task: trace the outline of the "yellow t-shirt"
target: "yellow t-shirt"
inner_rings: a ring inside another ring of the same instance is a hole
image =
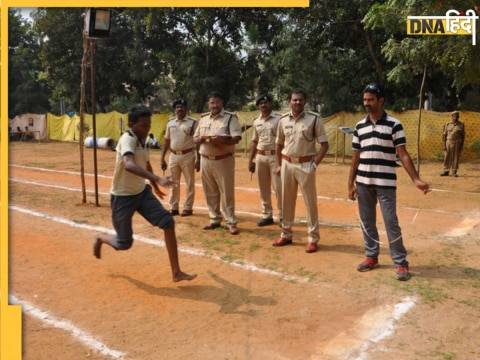
[[[111,194],[118,196],[123,196],[136,195],[142,192],[145,187],[145,179],[142,177],[126,171],[123,159],[123,156],[127,154],[133,154],[135,157],[135,162],[145,170],[149,161],[149,154],[147,144],[142,144],[138,138],[133,132],[129,130],[124,133],[120,138],[116,147],[116,162],[111,189]]]

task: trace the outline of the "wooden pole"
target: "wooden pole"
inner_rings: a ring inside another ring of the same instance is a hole
[[[419,175],[420,173],[420,161],[421,155],[420,151],[421,135],[421,118],[423,99],[423,95],[426,76],[427,70],[427,66],[425,65],[423,73],[423,77],[420,90],[419,103],[419,115],[417,133],[417,171]]]
[[[95,65],[94,61],[95,57],[95,41],[93,37],[90,40],[91,64],[91,91],[92,113],[93,140],[94,169],[95,196],[95,202],[96,206],[99,206],[98,193],[98,185],[97,162],[97,146],[96,123],[96,98],[95,91],[96,93],[95,84]]]
[[[87,80],[87,74],[86,67],[88,51],[88,42],[86,34],[86,28],[84,28],[83,37],[83,52],[81,70],[81,83],[80,88],[81,92],[80,103],[80,124],[79,133],[80,167],[81,180],[82,190],[82,203],[86,203],[86,191],[84,169],[84,127],[85,105],[85,84]]]

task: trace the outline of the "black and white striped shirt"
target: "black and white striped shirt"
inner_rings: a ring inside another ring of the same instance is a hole
[[[375,124],[371,121],[369,116],[357,123],[354,131],[352,143],[353,151],[360,151],[360,160],[356,175],[356,182],[364,185],[395,189],[396,187],[396,147],[406,145],[406,139],[402,125],[399,120],[391,116],[384,112],[379,120]]]

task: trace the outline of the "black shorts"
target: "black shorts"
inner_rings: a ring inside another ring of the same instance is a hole
[[[111,241],[113,247],[118,250],[122,250],[130,248],[133,243],[133,237],[132,220],[133,216],[136,211],[144,217],[150,224],[165,229],[174,225],[174,219],[170,212],[166,210],[156,196],[153,194],[150,186],[146,185],[144,190],[140,194],[128,196],[119,196],[111,195],[112,222],[117,235]]]

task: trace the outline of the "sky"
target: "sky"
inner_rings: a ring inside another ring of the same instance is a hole
[[[21,14],[23,18],[28,19],[30,19],[30,13],[35,9],[37,8],[17,8],[20,9]]]

